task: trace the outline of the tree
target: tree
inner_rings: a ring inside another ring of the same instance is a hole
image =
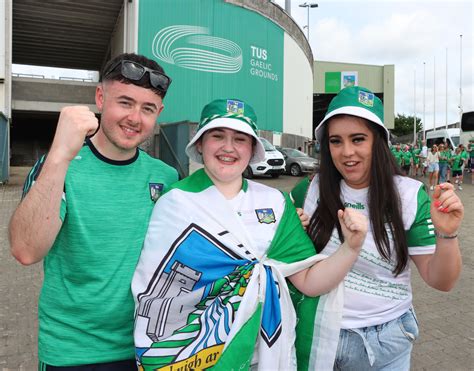
[[[414,116],[406,116],[402,114],[397,114],[395,120],[394,129],[391,130],[393,134],[397,136],[401,136],[413,133]],[[416,133],[422,131],[421,118],[416,117]]]

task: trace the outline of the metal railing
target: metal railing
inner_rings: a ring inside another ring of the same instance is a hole
[[[77,81],[88,82],[92,82],[94,81],[90,78],[86,78],[70,77],[61,76],[60,78],[59,76],[59,80]]]
[[[16,73],[12,73],[12,76],[15,77],[23,77],[38,78],[45,79],[45,77],[44,75],[34,74]]]

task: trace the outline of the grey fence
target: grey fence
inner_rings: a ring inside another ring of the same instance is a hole
[[[6,182],[9,177],[9,135],[8,120],[0,111],[0,183]]]

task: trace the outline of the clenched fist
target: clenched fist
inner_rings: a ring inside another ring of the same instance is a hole
[[[348,244],[351,249],[358,253],[360,252],[366,236],[368,228],[368,224],[367,217],[359,212],[355,210],[350,208],[346,208],[345,210],[338,210],[338,217],[341,227],[345,242]]]
[[[67,106],[62,109],[59,118],[53,142],[50,150],[48,156],[53,156],[59,160],[71,161],[74,158],[81,148],[86,136],[94,134],[99,126],[99,122],[94,113],[86,106]]]

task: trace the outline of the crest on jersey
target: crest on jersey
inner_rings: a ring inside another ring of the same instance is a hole
[[[276,218],[274,212],[272,208],[265,208],[261,209],[257,209],[255,210],[259,223],[269,224],[274,223],[276,222]]]
[[[164,186],[162,183],[149,183],[149,188],[151,200],[154,202],[156,202],[160,196],[163,190]]]

